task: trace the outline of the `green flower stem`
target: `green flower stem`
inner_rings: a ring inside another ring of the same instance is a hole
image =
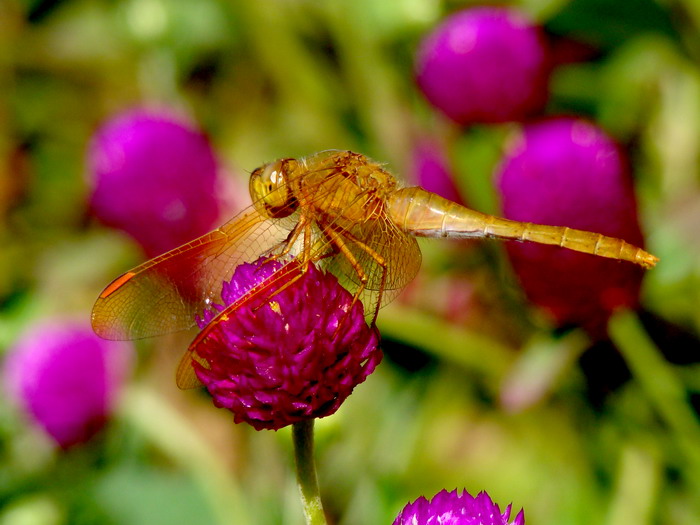
[[[643,326],[635,314],[629,311],[621,311],[612,317],[609,324],[609,331],[611,338],[621,352],[633,374],[657,411],[674,433],[678,444],[678,448],[685,456],[685,460],[689,466],[688,471],[696,485],[700,487],[700,450],[697,445],[700,441],[700,425],[688,401],[688,392],[671,365],[663,357],[646,332]]]
[[[307,524],[312,525],[327,525],[322,505],[319,489],[313,455],[313,437],[314,419],[293,424],[293,434],[297,479]]]

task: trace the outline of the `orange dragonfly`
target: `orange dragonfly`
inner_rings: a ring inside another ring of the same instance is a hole
[[[415,237],[494,238],[542,243],[609,258],[632,262],[647,268],[653,267],[658,258],[622,240],[570,228],[512,221],[471,210],[418,187],[400,187],[395,178],[379,164],[358,153],[331,150],[300,159],[286,158],[258,167],[250,177],[250,191],[254,204],[218,229],[155,258],[123,274],[106,287],[97,300],[92,311],[92,325],[98,335],[107,339],[139,339],[194,327],[195,316],[219,301],[222,281],[230,279],[236,266],[267,255],[276,259],[293,259],[296,264],[283,267],[300,275],[306,265],[313,263],[337,276],[342,284],[361,301],[374,322],[380,307],[392,300],[415,277],[421,262],[421,253]],[[191,360],[196,357],[196,344],[203,338],[201,333],[192,344],[178,371],[178,386],[193,386]],[[238,301],[227,308],[204,329],[205,333],[239,306]],[[267,283],[250,291],[245,295],[270,293],[271,285]]]

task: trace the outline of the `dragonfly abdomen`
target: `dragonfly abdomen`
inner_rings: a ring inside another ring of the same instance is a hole
[[[584,253],[636,263],[646,268],[652,268],[659,259],[645,251],[620,239],[605,236],[601,234],[557,226],[542,225],[515,221],[484,214],[467,208],[418,187],[401,189],[391,194],[387,200],[387,212],[396,225],[406,232],[416,236],[462,238],[482,238],[486,237],[520,241],[526,241],[557,246]]]
[[[644,250],[621,239],[606,236],[602,234],[558,226],[545,225],[514,221],[487,215],[485,215],[484,236],[487,237],[525,241],[557,246],[580,252],[618,260],[628,261],[647,268],[653,267],[659,259]]]

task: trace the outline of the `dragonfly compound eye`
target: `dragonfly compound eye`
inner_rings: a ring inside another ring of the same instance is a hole
[[[288,174],[291,168],[289,159],[275,161],[256,169],[252,174],[250,180],[250,194],[258,212],[267,217],[274,218],[286,217],[296,210],[296,200],[293,195],[288,184]]]

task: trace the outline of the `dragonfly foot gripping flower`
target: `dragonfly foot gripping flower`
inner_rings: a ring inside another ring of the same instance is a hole
[[[334,413],[357,385],[363,381],[381,361],[378,332],[367,325],[362,304],[340,285],[333,275],[319,270],[311,263],[304,273],[284,272],[282,263],[262,258],[255,263],[238,266],[230,282],[224,282],[221,296],[225,306],[240,302],[232,315],[216,318],[213,311],[206,311],[199,321],[206,335],[200,338],[195,346],[196,356],[193,363],[197,377],[209,390],[216,405],[233,411],[235,422],[247,422],[257,429],[278,429],[293,423]],[[258,299],[253,287],[270,280],[274,282],[263,298]],[[213,326],[204,327],[213,320]]]

